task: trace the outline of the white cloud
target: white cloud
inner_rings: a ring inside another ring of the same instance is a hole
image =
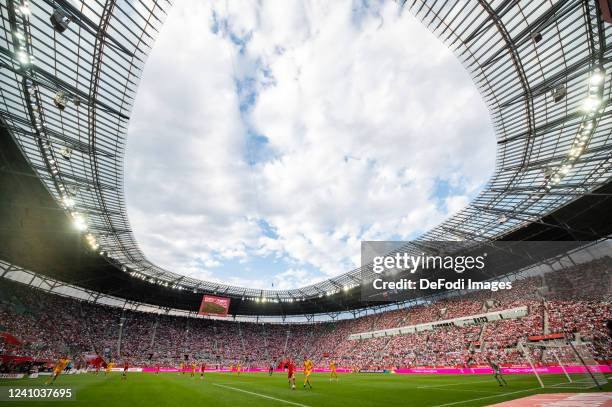
[[[492,172],[495,144],[486,109],[467,74],[448,50],[407,13],[400,14],[394,2],[371,3],[366,10],[349,1],[268,1],[260,2],[183,1],[175,5],[146,66],[131,125],[127,155],[127,195],[130,220],[142,248],[151,260],[172,270],[204,278],[268,288],[271,280],[280,288],[302,285],[320,277],[338,274],[358,265],[360,240],[409,238],[428,229],[463,207]],[[291,268],[270,277],[261,265],[246,277],[222,266],[229,260],[248,261],[258,255],[283,259]],[[248,159],[258,154],[248,148],[247,131],[266,136],[269,143],[256,147],[266,151],[252,167]],[[236,80],[247,85],[243,92],[257,92],[253,104],[244,112],[245,96],[236,94]],[[451,191],[437,196],[440,182],[447,184]],[[261,228],[262,219],[273,229],[273,237]]]
[[[274,277],[274,284],[273,288],[279,290],[305,286],[320,281],[321,279],[320,277],[318,278],[311,273],[306,270],[302,269],[295,269],[291,268],[278,274]]]

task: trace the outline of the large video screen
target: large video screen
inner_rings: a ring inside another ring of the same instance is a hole
[[[199,313],[201,315],[227,316],[230,303],[230,298],[213,296],[209,295],[204,295],[200,306]]]

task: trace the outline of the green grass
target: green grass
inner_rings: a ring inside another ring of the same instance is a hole
[[[350,407],[373,406],[434,406],[460,402],[457,406],[482,406],[544,392],[581,392],[594,390],[566,389],[540,389],[534,376],[528,375],[505,376],[509,386],[500,388],[490,375],[411,375],[375,374],[341,374],[339,383],[330,383],[328,374],[313,374],[312,379],[314,390],[302,389],[302,374],[297,374],[297,390],[289,389],[285,374],[275,373],[271,378],[266,374],[244,374],[239,377],[229,373],[207,373],[204,381],[175,373],[162,373],[158,376],[150,373],[130,373],[127,380],[121,380],[121,373],[113,373],[108,376],[89,374],[59,376],[54,387],[72,387],[76,393],[77,401],[49,402],[22,402],[9,404],[40,406],[46,404],[53,406],[102,406],[106,407],[125,406],[135,407],[160,406],[244,406],[248,407],[269,406],[298,406],[319,407],[346,406]],[[47,377],[37,379],[1,380],[0,386],[42,386]],[[546,380],[561,382],[562,377],[550,377]],[[612,387],[609,383],[603,390],[612,391]]]

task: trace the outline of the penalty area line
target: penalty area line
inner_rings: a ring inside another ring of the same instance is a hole
[[[514,394],[531,391],[536,390],[541,388],[539,387],[536,387],[528,389],[522,390],[512,392],[502,393],[495,395],[471,399],[460,401],[432,406],[435,407],[441,407],[461,404],[468,403],[474,401],[482,400],[491,398],[502,397],[509,395]]]
[[[417,386],[417,388],[422,389],[430,388],[434,388],[450,386],[466,385],[480,383],[494,383],[496,382],[492,379],[488,379],[490,380],[485,380],[468,382],[464,382],[445,384],[428,385],[422,386]]]
[[[282,399],[263,394],[245,390],[234,387],[216,383],[211,383],[215,386],[225,388],[244,393],[264,398],[277,401],[284,403],[301,407],[309,407],[309,406],[302,404]]]
[[[450,391],[457,392],[455,391],[466,392],[484,393],[489,394],[497,394],[497,392],[491,391],[476,390],[464,389],[458,389],[452,388],[454,389],[447,388],[443,388],[430,387],[426,388],[421,388],[420,390],[444,391]]]

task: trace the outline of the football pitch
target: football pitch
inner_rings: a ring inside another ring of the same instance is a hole
[[[72,388],[77,400],[44,402],[37,401],[12,403],[8,404],[40,406],[44,404],[55,406],[125,406],[136,407],[159,406],[245,406],[249,407],[266,406],[295,406],[299,407],[348,406],[352,407],[369,406],[484,406],[540,393],[561,392],[566,393],[596,391],[573,388],[561,388],[541,389],[533,375],[505,376],[509,386],[499,387],[492,376],[486,375],[406,375],[380,374],[341,374],[339,382],[329,382],[329,374],[312,374],[313,390],[302,389],[302,374],[296,376],[297,390],[290,390],[285,374],[275,373],[272,377],[262,373],[245,374],[238,376],[228,373],[206,373],[204,380],[176,373],[129,373],[127,380],[122,380],[120,372],[107,375],[99,374],[61,375],[52,388]],[[5,380],[0,381],[1,387],[43,387],[47,376],[35,379]],[[611,391],[612,387],[609,383],[602,390]],[[548,377],[553,381],[560,378]]]

